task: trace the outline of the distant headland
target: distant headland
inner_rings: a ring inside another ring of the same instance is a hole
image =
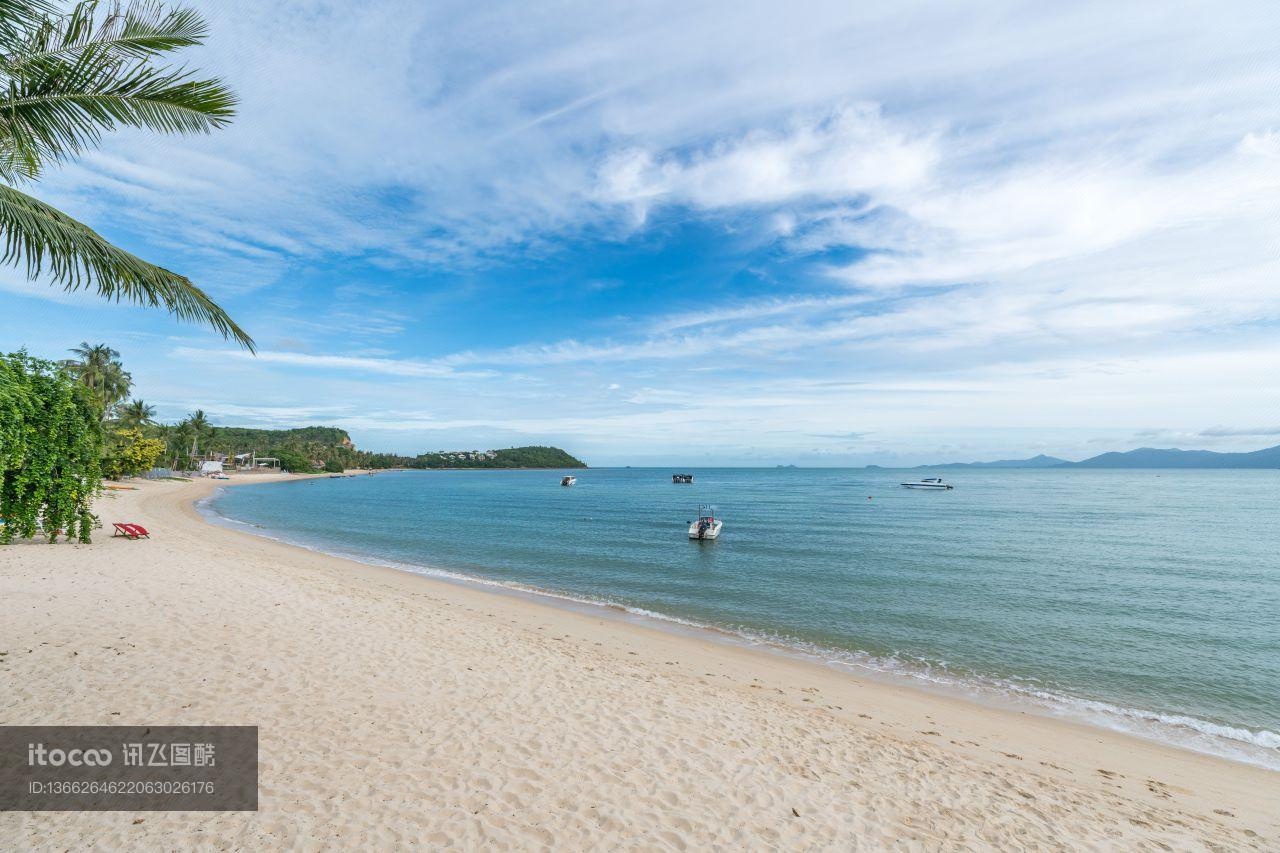
[[[482,450],[442,450],[409,455],[359,450],[343,428],[311,426],[291,429],[260,429],[233,427],[214,427],[202,445],[204,452],[200,458],[223,462],[251,456],[278,459],[283,467],[295,472],[314,470],[340,471],[346,468],[384,469],[395,468],[424,469],[499,469],[586,468],[587,464],[559,448],[547,446],[528,446]],[[155,426],[154,430],[163,435],[181,429],[173,426]]]
[[[1152,469],[1165,468],[1188,469],[1257,469],[1280,468],[1280,445],[1250,452],[1220,452],[1205,450],[1193,450],[1149,448],[1140,448],[1124,452],[1108,452],[1083,460],[1074,462],[1043,454],[1025,459],[1014,459],[985,462],[956,462],[916,466],[916,468],[943,469],[986,468],[1087,468]],[[885,466],[869,465],[866,468],[877,468]]]

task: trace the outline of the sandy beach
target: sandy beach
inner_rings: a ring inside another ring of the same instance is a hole
[[[533,849],[1082,849],[1280,849],[1280,774],[1065,721],[989,707],[842,673],[822,666],[593,612],[583,612],[335,558],[209,524],[191,506],[216,483],[163,481],[105,494],[97,510],[105,526],[91,545],[23,543],[0,550],[0,724],[235,724],[260,726],[260,810],[255,813],[0,813],[0,840],[6,849],[380,849],[415,845]],[[141,522],[153,532],[150,541],[111,538],[112,521]],[[233,487],[267,478],[244,476],[229,481]]]

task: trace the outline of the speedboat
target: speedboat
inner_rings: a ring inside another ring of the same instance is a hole
[[[688,535],[691,540],[715,540],[719,535],[723,526],[723,521],[716,517],[716,507],[708,505],[704,505],[699,508],[699,517],[690,524]]]
[[[577,478],[573,476],[564,476],[561,481],[560,486],[572,486],[576,484]]]
[[[672,482],[678,484],[689,484],[693,483],[693,474],[672,474]]]
[[[904,488],[933,490],[948,490],[953,489],[952,485],[944,483],[941,478],[925,478],[918,481],[912,482],[905,482],[901,484]]]

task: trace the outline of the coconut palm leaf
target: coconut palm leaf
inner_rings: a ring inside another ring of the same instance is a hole
[[[8,180],[36,177],[45,160],[60,161],[98,143],[103,133],[125,125],[166,133],[204,133],[226,124],[234,114],[235,97],[218,79],[198,80],[186,71],[153,66],[149,60],[160,51],[200,43],[205,33],[203,21],[191,10],[168,11],[149,3],[135,4],[122,11],[111,11],[100,21],[95,2],[79,3],[67,17],[47,20],[0,58],[0,115],[0,139],[6,143],[0,154],[0,170]]]
[[[22,37],[41,24],[51,16],[57,14],[57,8],[50,2],[43,0],[0,0],[0,45],[6,45]]]
[[[155,407],[147,404],[143,400],[135,398],[126,404],[120,406],[117,413],[121,424],[127,427],[141,427],[154,424]]]
[[[91,345],[84,341],[80,346],[69,350],[78,358],[61,361],[62,367],[84,385],[99,408],[104,420],[111,415],[117,403],[127,396],[132,384],[131,374],[123,368],[119,352],[105,344]]]
[[[155,2],[136,2],[124,7],[117,3],[103,7],[95,0],[78,3],[66,16],[45,16],[5,47],[0,63],[7,73],[17,73],[26,67],[49,61],[71,61],[89,51],[108,51],[122,58],[144,59],[168,51],[201,44],[207,34],[207,28],[197,12],[190,9],[169,9]]]
[[[147,262],[111,244],[87,226],[53,208],[11,187],[0,185],[0,233],[3,237],[4,250],[0,263],[24,266],[30,279],[44,273],[67,290],[93,289],[108,299],[128,301],[150,306],[163,306],[181,320],[204,322],[226,337],[232,338],[252,351],[254,342],[225,312],[187,278]]]
[[[93,0],[77,3],[64,15],[43,0],[0,0],[0,181],[12,184],[37,179],[47,164],[60,162],[98,143],[103,133],[121,127],[136,127],[164,133],[203,133],[225,125],[233,115],[236,98],[218,79],[197,79],[190,73],[152,64],[158,54],[201,43],[207,33],[203,19],[194,10],[165,7],[151,0],[105,5]],[[252,340],[207,295],[184,277],[147,262],[114,246],[83,224],[12,187],[0,184],[0,231],[4,244],[3,262],[23,266],[31,279],[45,271],[67,290],[93,288],[106,298],[166,308],[179,319],[201,322],[252,350]]]

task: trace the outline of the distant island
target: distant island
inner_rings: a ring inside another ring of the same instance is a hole
[[[475,451],[443,451],[418,455],[398,467],[433,469],[452,468],[538,469],[555,468],[585,469],[588,465],[561,449],[547,446],[524,446],[497,450]]]
[[[1280,445],[1251,452],[1220,452],[1204,450],[1141,448],[1125,452],[1108,452],[1081,461],[1073,462],[1042,454],[1028,459],[985,462],[951,463],[915,466],[922,469],[1008,468],[1092,468],[1147,469],[1171,468],[1182,469],[1257,469],[1280,468]],[[866,468],[877,468],[882,466],[870,465]]]

